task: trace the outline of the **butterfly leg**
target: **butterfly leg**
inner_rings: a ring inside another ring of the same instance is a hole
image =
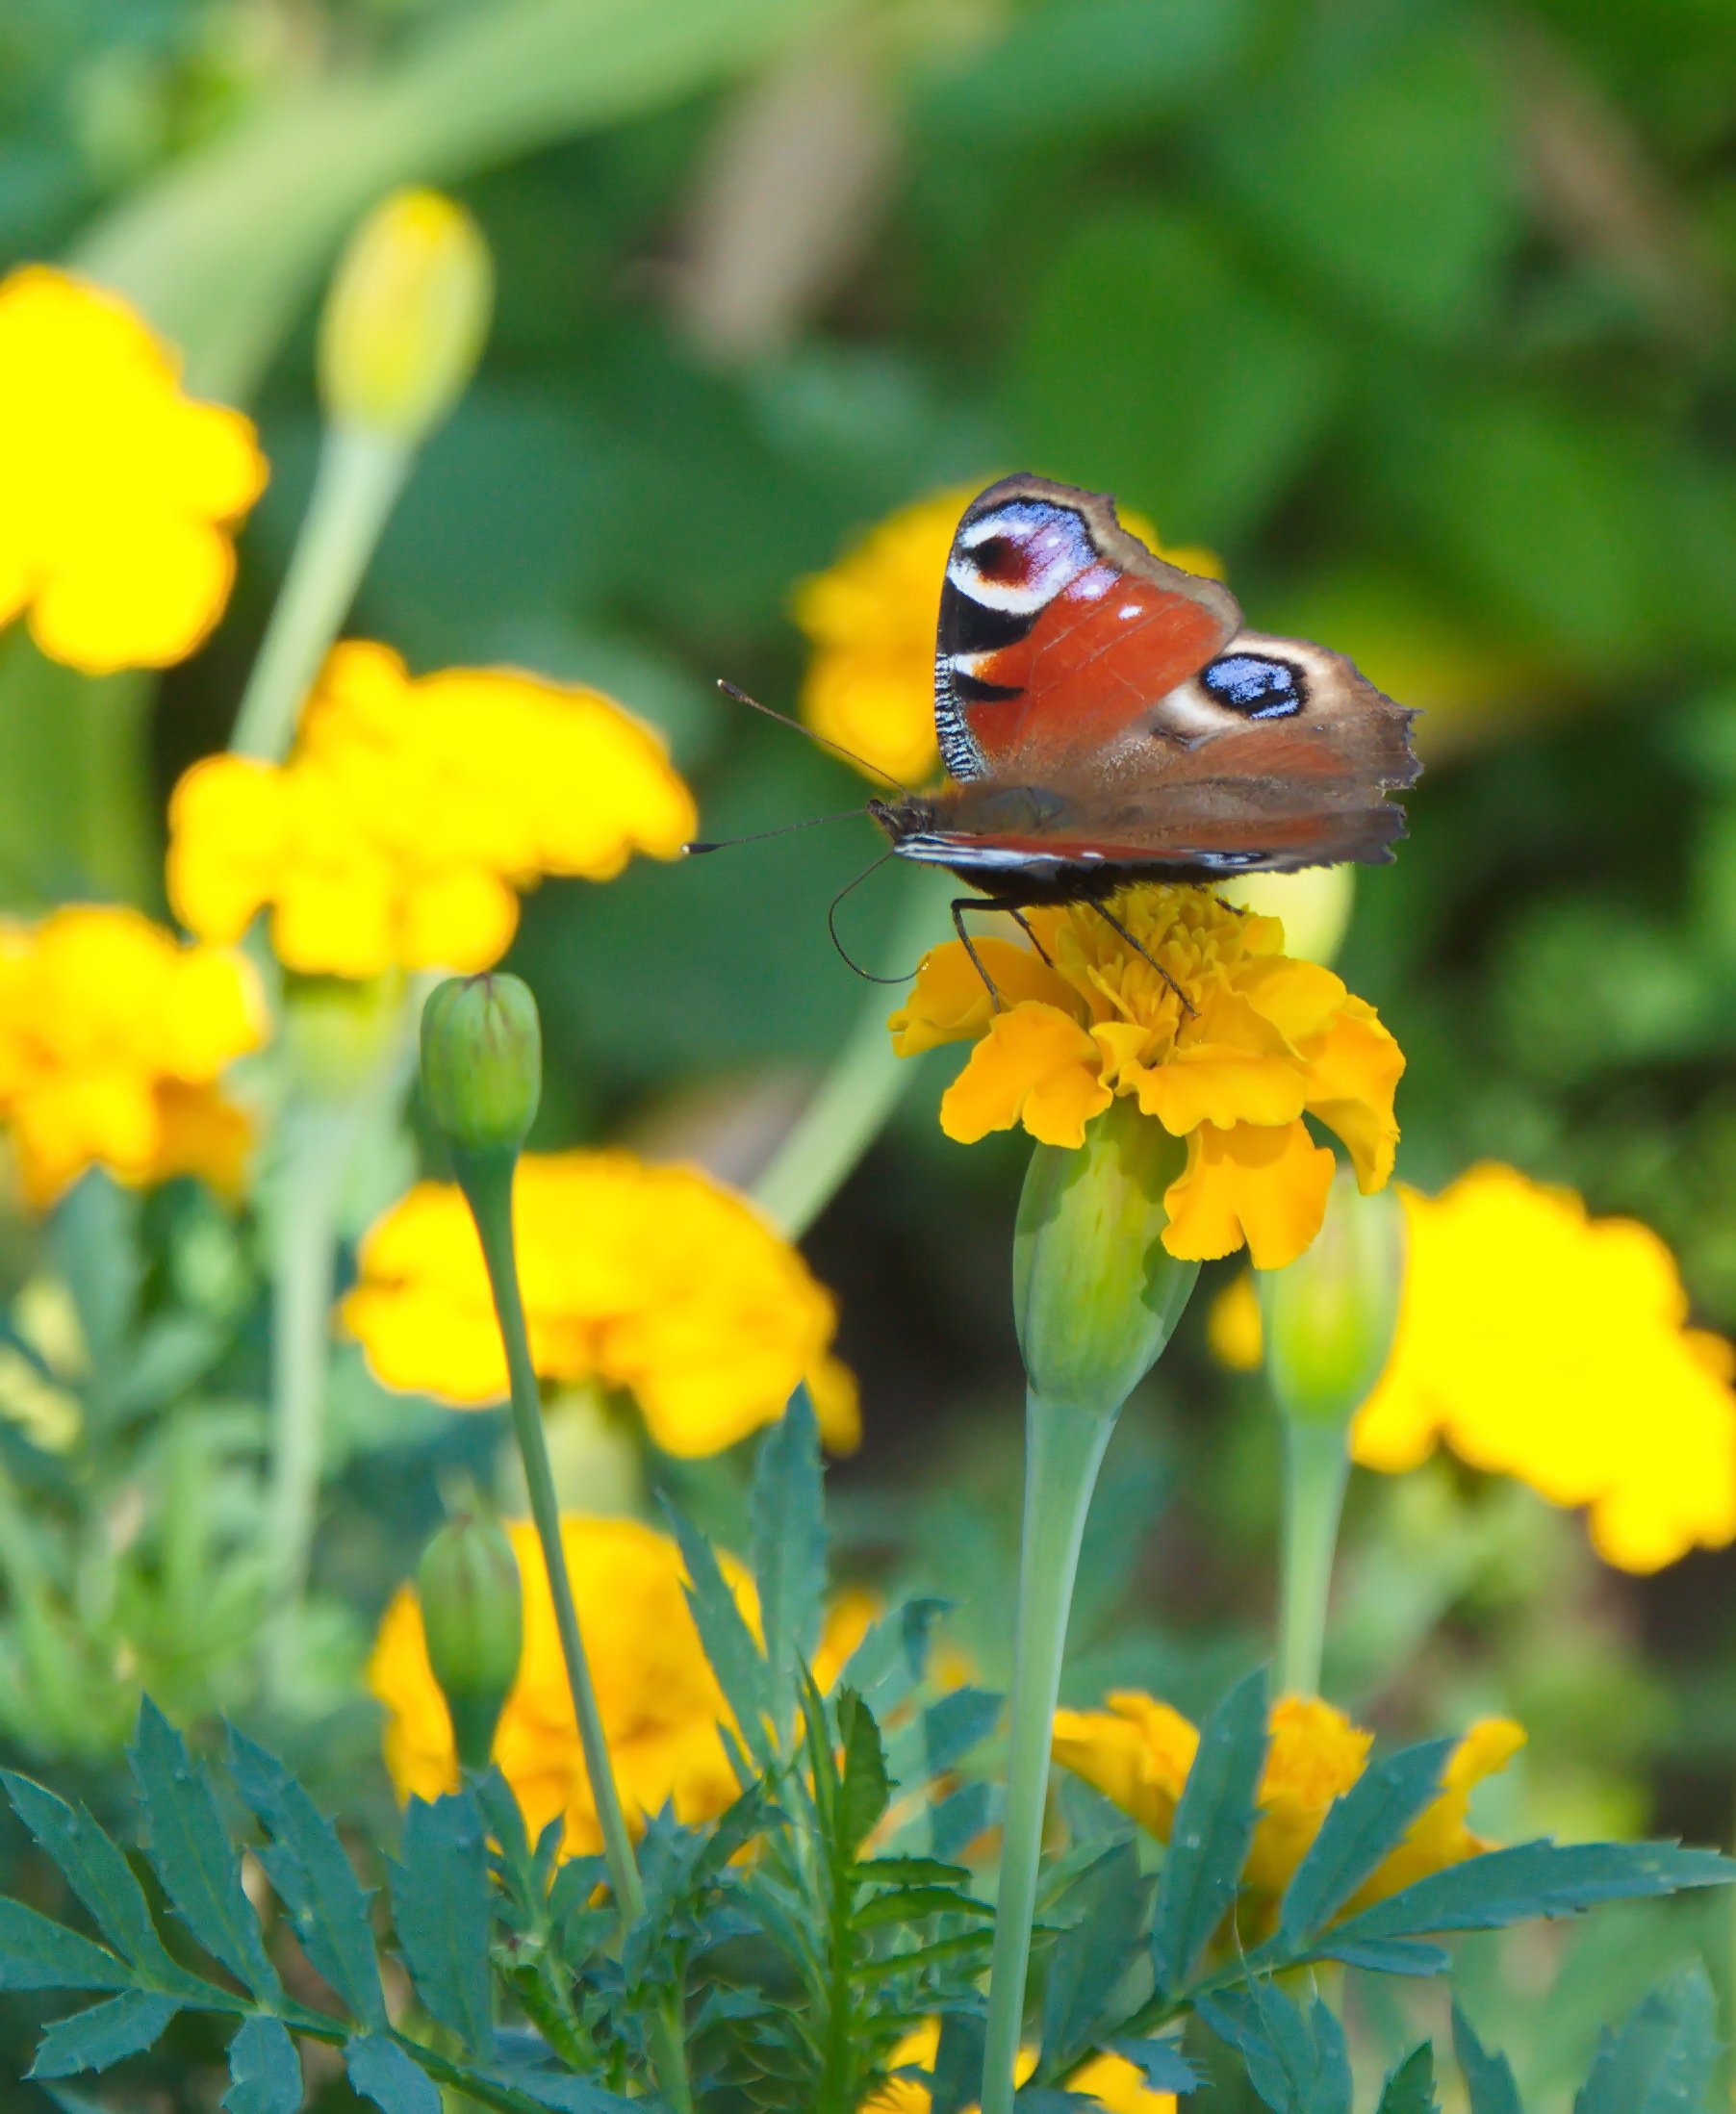
[[[993,907],[977,896],[954,899],[950,906],[952,918],[957,935],[978,974],[989,994],[993,1009],[997,1011],[1008,1010],[1007,1003],[986,969],[964,926],[962,913],[967,909],[983,909]]]
[[[1091,905],[1135,951],[1153,967],[1177,998],[1185,1013],[1190,1017],[1196,1017],[1196,1009],[1187,995],[1166,969],[1149,952],[1118,918],[1100,901],[1093,900]]]
[[[1056,966],[1055,962],[1019,906],[1012,904],[1001,905],[1021,929],[1043,962],[1053,970]]]

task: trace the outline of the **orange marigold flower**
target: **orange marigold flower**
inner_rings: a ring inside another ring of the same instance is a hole
[[[0,516],[0,625],[24,613],[37,645],[50,657],[89,674],[170,665],[191,652],[215,624],[227,600],[234,574],[233,531],[264,488],[267,471],[250,421],[233,410],[190,399],[179,389],[179,359],[120,298],[57,269],[33,265],[0,280],[0,460],[5,462],[6,505]]]
[[[690,1458],[718,1452],[779,1416],[796,1386],[805,1379],[828,1444],[847,1450],[859,1437],[855,1381],[830,1352],[836,1307],[798,1254],[746,1201],[696,1169],[645,1164],[624,1151],[574,1152],[522,1159],[515,1186],[515,1228],[532,1360],[545,1380],[623,1389],[636,1399],[652,1440],[666,1453]],[[502,1398],[508,1382],[484,1266],[470,1214],[455,1184],[423,1182],[371,1228],[361,1247],[359,1283],[344,1301],[343,1318],[385,1385],[471,1407]]]
[[[1090,2058],[1069,2076],[1065,2088],[1113,2114],[1177,2114],[1177,2096],[1149,2090],[1136,2065],[1121,2055],[1106,2053]],[[880,2091],[863,2102],[862,2114],[929,2114],[932,2098],[928,2086],[915,2079],[891,2076]],[[905,2067],[932,2070],[939,2050],[939,2020],[929,2020],[912,2029],[894,2048],[887,2059],[887,2069],[894,2072]],[[1035,2067],[1035,2050],[1022,2050],[1015,2073],[1021,2084]]]
[[[520,895],[547,875],[611,879],[636,852],[673,858],[696,828],[696,808],[658,734],[600,694],[504,670],[452,670],[416,680],[388,648],[353,641],[333,651],[307,704],[294,751],[283,766],[227,753],[200,761],[184,777],[171,799],[168,888],[178,916],[202,937],[235,940],[261,909],[270,909],[273,948],[286,966],[303,973],[368,979],[394,967],[478,972],[500,959],[517,930]]]
[[[1289,1696],[1271,1706],[1270,1742],[1258,1794],[1259,1821],[1242,1876],[1242,1886],[1269,1899],[1280,1897],[1311,1846],[1332,1802],[1355,1785],[1366,1764],[1373,1737],[1319,1698]],[[1054,1757],[1161,1840],[1166,1841],[1200,1742],[1196,1727],[1168,1705],[1137,1691],[1111,1694],[1104,1711],[1058,1711],[1054,1726]],[[1449,1757],[1439,1793],[1343,1910],[1347,1916],[1425,1875],[1491,1847],[1466,1825],[1469,1796],[1477,1782],[1503,1768],[1525,1741],[1523,1730],[1511,1720],[1499,1719],[1476,1722]]]
[[[38,1209],[47,1207],[89,1167],[100,1164],[124,1184],[149,1185],[180,1173],[196,1173],[228,1192],[240,1187],[252,1133],[245,1117],[223,1094],[220,1075],[233,1060],[264,1042],[268,1019],[257,979],[245,959],[226,949],[186,945],[132,909],[77,905],[58,910],[35,926],[0,920],[0,1119],[11,1132],[25,1194]]]
[[[1173,984],[1088,904],[1028,913],[1051,966],[1033,950],[990,937],[975,944],[1007,1005],[999,1012],[960,944],[951,941],[923,957],[910,997],[889,1021],[901,1056],[963,1039],[976,1047],[941,1101],[941,1127],[961,1143],[1019,1124],[1039,1142],[1079,1148],[1087,1123],[1117,1095],[1136,1096],[1140,1109],[1188,1144],[1187,1165],[1166,1193],[1165,1248],[1180,1260],[1213,1260],[1246,1244],[1256,1267],[1281,1267],[1307,1247],[1320,1226],[1334,1160],[1302,1120],[1311,1113],[1343,1139],[1365,1192],[1380,1188],[1390,1176],[1398,1134],[1392,1105],[1404,1057],[1373,1010],[1323,965],[1286,957],[1278,920],[1231,911],[1205,889],[1156,884],[1122,890],[1111,907]],[[1194,1011],[1185,1013],[1174,985],[1186,992]]]

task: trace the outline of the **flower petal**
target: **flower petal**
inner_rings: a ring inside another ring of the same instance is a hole
[[[1228,1130],[1203,1123],[1189,1136],[1187,1165],[1164,1196],[1170,1221],[1162,1236],[1165,1249],[1180,1260],[1213,1260],[1229,1254],[1245,1241],[1256,1268],[1280,1268],[1296,1258],[1319,1231],[1333,1170],[1333,1154],[1315,1145],[1300,1120],[1275,1129],[1242,1122]]]
[[[1371,1006],[1349,995],[1323,1037],[1307,1050],[1309,1080],[1307,1108],[1336,1132],[1348,1149],[1364,1194],[1380,1189],[1391,1176],[1399,1133],[1393,1111],[1395,1090],[1406,1066],[1403,1052]]]
[[[1019,1122],[1040,1142],[1076,1148],[1083,1146],[1086,1122],[1110,1104],[1111,1094],[1099,1076],[1101,1058],[1095,1042],[1072,1016],[1048,1004],[1028,1003],[995,1015],[958,1076],[941,1098],[940,1122],[947,1135],[961,1143],[975,1142],[990,1131],[1009,1129]]]
[[[983,980],[961,944],[953,940],[929,951],[921,960],[910,995],[887,1022],[899,1057],[915,1056],[945,1043],[981,1038],[995,1016],[995,1006]],[[1031,1000],[1067,1010],[1078,1004],[1065,981],[1029,948],[987,936],[974,942],[991,980],[1011,1008]]]

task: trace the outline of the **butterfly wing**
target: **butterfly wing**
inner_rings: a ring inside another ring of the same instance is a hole
[[[1215,659],[1240,626],[1239,609],[1226,587],[1165,563],[1119,525],[1111,499],[1027,474],[991,485],[967,507],[955,535],[942,592],[936,649],[935,718],[942,755],[951,778],[961,783],[1015,774],[1052,778],[1065,772],[1068,758],[1088,756],[1117,743],[1150,707]]]

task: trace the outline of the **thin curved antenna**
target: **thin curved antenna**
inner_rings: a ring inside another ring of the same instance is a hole
[[[884,769],[790,717],[757,700],[725,678],[717,678],[717,688],[729,698],[798,732],[816,745],[830,751],[861,770],[879,777],[906,798],[914,798],[913,792]]]
[[[839,905],[855,888],[895,855],[895,850],[889,850],[844,886],[834,898],[828,911],[828,925],[832,943],[841,959],[861,979],[882,985],[897,985],[908,982],[917,972],[913,971],[895,976],[881,976],[866,970],[848,954],[836,931],[835,917]]]
[[[685,855],[696,855],[777,837],[821,824],[846,819],[861,819],[865,813],[861,806],[816,817],[801,819],[764,831],[750,833],[730,840],[697,840],[686,843],[680,849]]]

